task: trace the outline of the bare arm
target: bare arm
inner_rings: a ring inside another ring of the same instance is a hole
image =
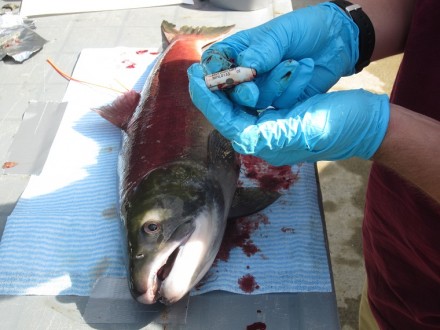
[[[374,160],[392,169],[411,182],[435,200],[440,203],[440,122],[397,105],[391,104],[391,112],[388,130],[382,145],[373,157]],[[399,53],[403,51],[410,24],[415,1],[411,0],[359,0],[354,2],[360,4],[371,20],[375,29],[376,42],[372,60],[376,60]]]
[[[435,200],[440,203],[440,122],[397,105],[391,104],[391,112],[389,126],[385,137],[379,149],[373,157],[374,160],[392,169],[419,188]]]
[[[403,52],[403,49],[410,24],[415,1],[413,0],[353,0],[353,2],[361,5],[364,11],[369,17],[373,24],[375,31],[376,39],[375,48],[372,57],[372,61]]]

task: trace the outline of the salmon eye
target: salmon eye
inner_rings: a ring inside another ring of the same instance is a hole
[[[160,229],[160,225],[156,223],[152,222],[148,222],[144,224],[143,225],[143,229],[145,233],[150,234],[154,234],[158,233]]]

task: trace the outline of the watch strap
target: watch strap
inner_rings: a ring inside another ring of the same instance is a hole
[[[360,5],[351,3],[351,2],[343,0],[334,0],[330,2],[335,4],[341,8],[354,22],[358,26],[359,30],[359,57],[357,62],[355,68],[356,73],[360,72],[365,67],[369,65],[374,48],[375,44],[375,33],[373,25],[371,21],[367,15],[362,9]]]

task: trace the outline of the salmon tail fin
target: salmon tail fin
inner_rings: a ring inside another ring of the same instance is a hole
[[[206,45],[213,42],[218,40],[226,36],[235,26],[235,25],[215,27],[200,26],[202,27],[183,26],[178,30],[176,29],[176,25],[164,20],[161,25],[161,29],[164,39],[164,43],[169,44],[176,36],[183,35],[197,35],[201,37],[206,40]]]
[[[135,111],[140,100],[140,94],[133,90],[131,90],[116,98],[111,104],[105,105],[101,107],[92,109],[94,111],[109,122],[123,130],[126,130],[131,119]]]

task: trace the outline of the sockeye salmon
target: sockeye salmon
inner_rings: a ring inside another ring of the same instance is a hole
[[[214,129],[192,103],[188,89],[187,67],[200,60],[202,46],[211,43],[225,35],[233,27],[206,28],[192,28],[186,26],[177,31],[174,25],[164,21],[160,27],[169,44],[159,57],[146,82],[141,94],[131,91],[115,100],[112,104],[96,110],[99,114],[123,130],[123,138],[119,162],[119,175],[120,213],[126,245],[128,278],[130,290],[134,298],[141,303],[150,304],[160,301],[167,305],[176,302],[189,292],[204,276],[214,261],[222,240],[228,216],[240,216],[258,211],[270,204],[278,197],[278,193],[239,188],[237,184],[240,167],[239,159],[233,150],[230,143]]]

